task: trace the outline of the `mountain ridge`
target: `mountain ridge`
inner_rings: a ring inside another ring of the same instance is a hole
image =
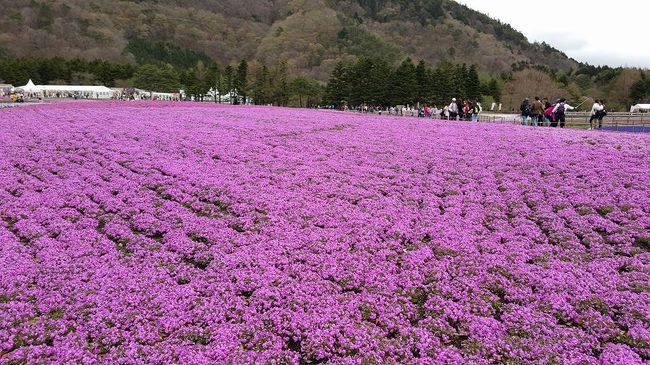
[[[326,81],[337,62],[353,60],[362,57],[381,57],[395,64],[408,57],[434,66],[443,61],[476,64],[483,71],[491,73],[508,72],[516,65],[525,64],[536,65],[569,72],[581,64],[546,44],[529,43],[525,36],[508,25],[451,0],[226,0],[219,1],[135,0],[110,1],[106,0],[32,0],[23,4],[0,0],[0,6],[7,10],[0,18],[0,55],[12,57],[73,57],[135,63],[137,59],[131,46],[143,40],[152,44],[167,44],[205,55],[221,64],[232,64],[242,59],[255,60],[269,65],[286,60],[293,72]]]

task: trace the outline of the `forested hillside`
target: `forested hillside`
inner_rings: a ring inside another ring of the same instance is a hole
[[[0,0],[0,54],[15,57],[44,57],[61,56],[69,58],[100,59],[117,62],[134,62],[156,58],[156,49],[162,46],[183,48],[190,58],[208,57],[224,65],[244,59],[270,64],[288,60],[290,69],[325,81],[338,61],[365,56],[379,57],[397,64],[407,56],[434,65],[443,60],[459,63],[477,64],[485,72],[509,71],[513,63],[532,62],[530,56],[535,55],[535,61],[556,69],[568,70],[577,66],[576,62],[548,46],[530,44],[521,33],[482,14],[449,0],[210,0],[200,1],[152,0],[126,1],[104,0],[33,0],[21,2]]]

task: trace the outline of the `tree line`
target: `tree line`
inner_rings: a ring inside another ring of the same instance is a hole
[[[100,84],[110,87],[133,87],[164,92],[177,92],[181,89],[194,100],[204,100],[211,89],[219,90],[223,95],[235,90],[242,97],[251,97],[256,104],[307,107],[329,105],[337,107],[369,104],[378,106],[427,104],[440,106],[448,104],[452,97],[464,99],[480,99],[485,102],[502,102],[509,107],[516,107],[523,97],[545,96],[550,97],[566,96],[581,101],[587,96],[605,98],[611,109],[625,110],[627,106],[650,99],[650,79],[643,70],[584,65],[573,71],[557,71],[539,65],[513,64],[512,71],[494,75],[479,74],[477,67],[443,61],[434,68],[421,61],[416,64],[409,57],[397,65],[384,59],[361,57],[355,62],[338,62],[326,83],[307,76],[292,76],[287,63],[281,62],[271,66],[255,61],[244,61],[224,66],[196,54],[180,53],[171,48],[156,47],[147,50],[153,52],[168,52],[175,65],[165,62],[150,60],[138,65],[97,60],[53,58],[0,58],[0,81],[18,86],[26,84],[30,78],[37,84],[74,84],[85,85]],[[601,90],[610,90],[605,96]]]
[[[633,102],[631,103],[637,102],[641,102],[650,101],[650,80],[644,71],[640,71],[640,79],[633,83],[631,87],[630,95]]]
[[[89,61],[81,59],[65,59],[58,57],[52,58],[0,58],[0,78],[3,82],[15,85],[25,85],[30,78],[36,84],[88,84],[99,83],[109,87],[116,86],[116,80],[132,78],[137,69],[136,65],[126,64],[120,64],[99,60]]]
[[[416,65],[409,57],[395,67],[380,59],[361,58],[355,63],[337,63],[325,90],[324,103],[338,107],[345,105],[354,106],[365,104],[380,106],[425,104],[442,106],[450,103],[452,97],[475,100],[488,96],[498,103],[501,97],[501,87],[498,81],[494,78],[481,82],[476,65],[455,64],[448,62],[443,62],[436,68],[430,68],[422,60]]]
[[[68,60],[56,57],[54,58],[0,58],[0,81],[18,86],[25,85],[30,78],[35,84],[68,84],[87,85],[100,84],[110,87],[131,87],[162,92],[177,92],[182,89],[186,95],[194,100],[204,100],[211,90],[219,90],[222,97],[231,92],[236,92],[241,99],[252,97],[255,103],[263,105],[270,104],[284,106],[313,107],[321,102],[323,87],[319,81],[305,76],[290,77],[287,62],[281,62],[274,66],[266,66],[254,61],[252,68],[245,59],[234,65],[222,66],[210,60],[199,59],[193,67],[183,67],[181,62],[176,67],[168,63],[151,61],[140,65],[113,63],[107,61],[74,59]],[[235,103],[240,99],[234,98]]]

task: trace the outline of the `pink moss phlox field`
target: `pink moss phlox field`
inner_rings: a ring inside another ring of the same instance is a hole
[[[327,111],[157,103],[99,103],[89,102],[12,109],[0,112],[0,364],[471,364],[648,364],[650,358],[650,136],[356,115]]]

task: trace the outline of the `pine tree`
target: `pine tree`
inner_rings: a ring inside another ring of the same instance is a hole
[[[492,96],[495,102],[500,103],[501,101],[501,89],[496,79],[492,78],[488,84],[488,95]]]
[[[393,105],[400,105],[413,104],[416,99],[417,87],[416,68],[411,59],[409,58],[403,61],[393,73],[391,77],[392,91],[392,96],[391,100]]]
[[[350,88],[350,104],[353,106],[358,106],[370,102],[370,96],[372,87],[370,75],[375,67],[375,65],[373,61],[367,58],[361,58],[357,63],[353,65],[350,75],[350,83],[353,87]]]
[[[299,76],[290,81],[289,88],[293,97],[298,97],[298,107],[310,107],[314,101],[318,98],[321,90],[321,87],[317,80],[311,79],[303,76]]]
[[[256,105],[265,105],[269,103],[270,94],[268,86],[270,81],[270,79],[268,67],[264,65],[256,71],[254,76],[254,80],[252,86],[252,94],[253,100]]]
[[[221,83],[221,72],[219,67],[216,63],[209,66],[207,70],[206,77],[206,83],[208,91],[212,88],[213,92],[220,91]],[[215,94],[214,102],[221,101],[217,99],[216,95]]]
[[[480,98],[481,94],[480,89],[480,81],[476,66],[472,65],[469,70],[467,74],[465,88],[467,98],[473,101]]]
[[[235,80],[234,85],[237,90],[239,95],[244,101],[246,103],[248,91],[248,64],[246,60],[242,60],[239,65],[237,70],[237,74]]]
[[[456,97],[456,98],[460,97],[456,87],[457,68],[455,65],[449,62],[442,62],[434,73],[435,90],[435,94],[437,94],[437,98],[433,100],[442,106],[450,104],[452,98]]]
[[[231,105],[234,101],[233,99],[234,79],[235,78],[234,71],[235,73],[234,68],[230,65],[229,65],[225,68],[223,76],[224,78],[223,88],[227,91],[229,96],[230,96],[230,101]]]
[[[467,97],[467,92],[466,88],[468,76],[468,72],[466,64],[463,64],[456,67],[456,72],[454,76],[454,83],[453,87],[454,93],[456,97],[462,99]]]
[[[180,80],[178,72],[172,68],[168,66],[142,65],[144,66],[139,67],[134,76],[134,83],[136,87],[150,91],[167,92],[178,92],[180,88]]]
[[[350,73],[349,67],[342,62],[338,62],[331,75],[325,91],[325,103],[333,105],[337,108],[339,108],[343,105],[348,103],[349,101],[350,79],[349,81]]]
[[[380,59],[375,61],[371,71],[368,76],[369,92],[369,101],[372,105],[381,106],[389,105],[391,101],[390,98],[390,94],[391,86],[389,82],[389,76],[392,72],[390,65],[385,61]]]
[[[287,106],[289,97],[288,88],[288,71],[286,62],[283,61],[275,67],[272,73],[270,80],[271,98],[271,102],[279,106]]]
[[[416,101],[422,103],[426,103],[430,101],[428,93],[429,86],[430,82],[429,71],[426,66],[423,60],[420,60],[417,66],[415,71],[416,85]]]

